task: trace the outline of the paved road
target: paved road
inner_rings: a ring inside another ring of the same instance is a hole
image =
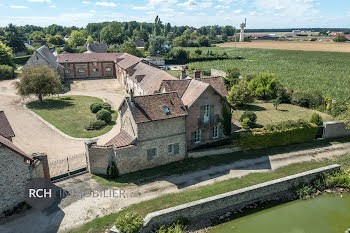
[[[211,167],[207,169],[190,173],[163,178],[158,181],[138,186],[134,184],[124,188],[125,196],[108,197],[90,197],[69,196],[63,199],[59,204],[59,208],[44,212],[31,210],[19,215],[14,216],[8,219],[7,222],[0,226],[0,232],[5,233],[26,233],[35,232],[40,233],[67,232],[78,227],[87,222],[99,216],[103,216],[120,210],[126,207],[139,202],[155,198],[165,194],[178,192],[194,188],[237,177],[241,177],[254,172],[267,172],[290,164],[313,160],[330,159],[350,153],[350,143],[346,143],[335,145],[327,146],[316,149],[311,149],[281,154],[272,155],[254,159],[238,161],[234,163]],[[72,193],[80,193],[85,190],[101,190],[106,189],[108,194],[112,189],[101,185],[92,180],[88,174],[55,184],[59,187]]]

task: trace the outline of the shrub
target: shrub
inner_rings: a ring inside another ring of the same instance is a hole
[[[100,103],[94,103],[90,105],[90,109],[92,113],[96,113],[102,109],[102,104]]]
[[[106,123],[110,123],[112,119],[112,115],[111,114],[108,110],[104,109],[99,110],[96,114],[97,121],[98,120],[102,120],[106,122]]]
[[[255,127],[255,123],[253,122],[247,117],[248,118],[244,118],[241,124],[242,128],[246,130],[248,130]]]
[[[317,92],[313,92],[309,93],[305,92],[294,92],[292,95],[291,102],[293,105],[297,105],[297,106],[309,108],[312,107],[317,107],[323,104],[324,100],[321,94]]]
[[[240,120],[242,123],[245,118],[249,118],[251,122],[256,123],[257,117],[255,113],[251,111],[246,111],[241,115]]]
[[[106,122],[102,120],[96,120],[94,119],[90,121],[88,125],[89,126],[84,127],[88,130],[98,130],[105,126],[106,124]]]
[[[302,185],[296,190],[296,194],[300,200],[301,199],[302,199],[308,196],[309,196],[315,192],[315,189],[310,185]]]
[[[310,120],[310,123],[317,124],[315,125],[321,126],[323,125],[323,121],[322,117],[318,114],[317,113],[313,113]]]
[[[118,216],[115,223],[115,227],[121,231],[121,233],[134,233],[138,232],[142,225],[142,218],[138,215],[134,213],[130,213],[130,212],[123,215]]]
[[[295,121],[291,120],[287,120],[289,121],[280,122],[276,124],[272,125],[268,125],[263,128],[265,129],[263,130],[273,132],[271,131],[285,130],[297,128],[307,128],[312,126],[307,122],[303,120],[299,120]]]
[[[251,80],[248,85],[249,87],[257,98],[265,100],[269,100],[275,98],[276,98],[278,90],[280,86],[275,76],[275,74],[269,73],[261,73],[257,75],[257,77]]]
[[[6,65],[0,65],[0,80],[5,79],[9,79],[14,77],[14,68],[10,66]]]
[[[232,115],[231,110],[226,107],[223,107],[222,110],[222,119],[220,119],[221,124],[223,128],[223,131],[224,135],[229,136],[231,133],[231,129],[232,125],[231,123]]]
[[[250,103],[254,101],[254,97],[251,91],[248,87],[248,85],[247,81],[243,80],[242,80],[236,85],[232,86],[232,87],[229,93],[228,101],[232,104],[236,106],[242,106],[246,104]]]
[[[346,103],[342,102],[337,102],[333,104],[332,105],[331,109],[330,114],[334,117],[344,114],[348,111],[348,107]]]
[[[238,83],[240,75],[240,72],[238,68],[236,67],[231,67],[226,70],[227,75],[226,78],[224,80],[226,87],[230,90],[232,86]]]
[[[111,111],[111,105],[108,103],[105,102],[101,104],[101,108],[104,109],[109,110],[107,111]]]
[[[113,161],[109,164],[111,165],[108,165],[107,170],[107,176],[110,178],[114,179],[118,177],[119,175],[119,171],[115,163]]]
[[[277,111],[279,105],[282,103],[282,98],[281,97],[277,97],[277,98],[273,100],[273,105]]]

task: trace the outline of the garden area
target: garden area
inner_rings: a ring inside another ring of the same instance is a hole
[[[60,130],[65,133],[73,137],[80,138],[93,138],[104,134],[110,131],[115,124],[117,117],[117,113],[111,110],[107,103],[108,110],[102,108],[103,101],[98,98],[86,96],[64,96],[62,97],[53,97],[44,99],[43,104],[38,101],[33,101],[27,104],[27,107]],[[103,112],[99,115],[111,115],[111,120],[107,119],[107,122],[101,119],[97,119],[99,110]],[[96,109],[92,109],[93,104],[95,104]],[[111,114],[105,113],[110,111]]]

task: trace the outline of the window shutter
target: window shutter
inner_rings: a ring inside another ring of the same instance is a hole
[[[200,123],[203,123],[204,121],[204,113],[205,109],[204,111],[205,107],[206,106],[202,105],[200,107]]]
[[[202,143],[205,142],[205,130],[201,130],[201,141]]]
[[[214,105],[210,105],[209,112],[210,110],[210,122],[213,123],[214,121]]]
[[[174,144],[174,154],[179,154],[179,143],[175,143],[177,144]]]
[[[223,129],[222,125],[218,125],[218,136],[220,139],[223,135]]]
[[[192,132],[191,135],[191,144],[194,144],[195,140],[195,132]]]
[[[152,149],[148,149],[147,152],[147,160],[152,160],[152,158],[153,152],[152,154],[153,150]]]

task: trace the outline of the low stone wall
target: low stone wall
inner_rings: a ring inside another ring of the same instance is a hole
[[[349,123],[350,121],[348,120],[341,120],[339,121],[324,122],[323,127],[324,125],[323,138],[323,139],[327,139],[332,138],[341,137],[350,135],[350,130],[346,128],[348,127],[346,123]]]
[[[231,153],[239,151],[241,151],[242,150],[238,147],[233,147],[233,148],[215,149],[209,150],[205,150],[190,152],[188,152],[188,158],[196,158],[208,156],[218,155]]]
[[[227,73],[226,75],[226,72],[222,71],[223,70],[211,69],[211,76],[215,76],[226,77]]]
[[[333,165],[301,173],[263,183],[238,190],[222,194],[207,198],[170,208],[148,214],[143,220],[144,226],[140,232],[143,233],[149,232],[154,226],[160,226],[166,224],[172,224],[180,216],[195,220],[201,217],[206,218],[214,217],[227,212],[236,210],[259,201],[267,200],[275,198],[280,198],[292,195],[292,189],[301,184],[306,184],[310,183],[322,173],[329,173],[340,169],[340,165]]]

